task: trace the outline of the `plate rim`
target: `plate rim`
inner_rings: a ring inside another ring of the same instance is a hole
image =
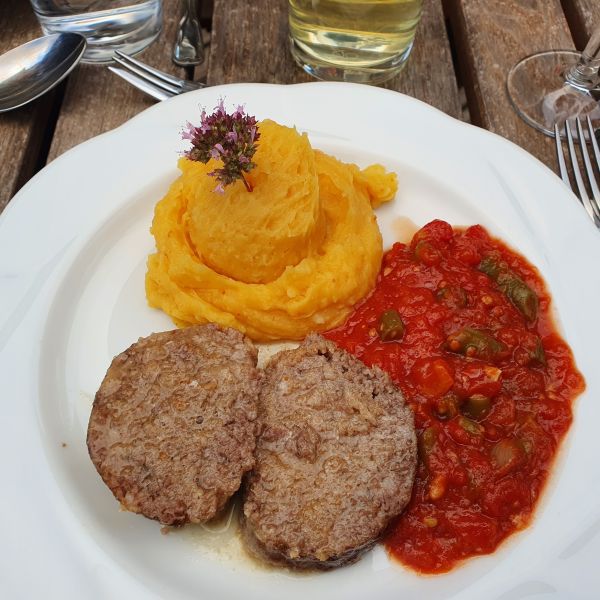
[[[90,139],[69,150],[57,158],[30,180],[14,197],[0,216],[0,244],[4,236],[6,222],[14,218],[13,214],[17,211],[27,210],[21,206],[24,202],[22,198],[28,199],[45,178],[50,177],[57,170],[64,169],[64,165],[68,165],[69,161],[77,160],[83,148],[92,148],[103,140],[109,140],[129,131],[135,123],[140,123],[163,110],[161,103],[148,108],[120,126],[110,131]],[[419,100],[393,91],[380,88],[368,88],[368,94],[375,90],[376,95],[382,94],[396,97],[401,96],[405,101],[419,105],[427,111],[432,111],[444,117],[455,126],[466,125],[465,131],[476,131],[478,136],[482,136],[493,143],[507,144],[518,151],[519,155],[528,157],[544,169],[548,174],[552,174],[556,181],[560,182],[559,178],[542,163],[537,159],[515,144],[491,132],[476,127],[458,120]],[[270,88],[305,89],[308,85],[313,89],[317,87],[327,90],[334,86],[338,89],[342,87],[348,87],[360,89],[362,94],[366,88],[357,84],[337,83],[311,82],[286,86],[275,84],[232,84],[210,88],[211,94],[216,91],[234,90],[248,88]],[[581,210],[580,217],[573,217],[581,223],[588,223],[590,227],[594,227]],[[565,188],[564,188],[565,202],[576,198]],[[570,210],[573,215],[578,208],[576,204]],[[193,93],[199,97],[207,89]],[[179,97],[168,101],[172,103],[180,101]],[[8,339],[6,347],[10,347],[12,339]],[[67,261],[69,266],[77,256]],[[100,227],[103,223],[96,223],[96,227]],[[3,349],[0,345],[0,357]],[[0,290],[3,283],[0,279]],[[0,320],[0,330],[2,325]]]

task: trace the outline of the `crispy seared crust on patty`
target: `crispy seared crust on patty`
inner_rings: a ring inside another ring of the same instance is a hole
[[[376,368],[369,369],[357,359],[314,333],[298,349],[279,353],[267,364],[259,401],[259,421],[261,430],[256,449],[256,466],[247,477],[242,523],[244,540],[251,551],[273,562],[285,562],[296,567],[332,568],[355,560],[376,542],[392,519],[402,511],[410,498],[416,465],[416,439],[412,412],[387,374]]]
[[[256,429],[256,406],[260,383],[257,361],[257,351],[252,342],[236,330],[223,328],[212,324],[153,334],[140,340],[114,358],[95,398],[89,423],[87,440],[90,456],[103,480],[124,508],[169,525],[203,522],[212,518],[238,489],[243,475],[253,467]]]

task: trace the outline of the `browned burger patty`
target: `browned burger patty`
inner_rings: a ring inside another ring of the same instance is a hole
[[[249,340],[237,331],[212,324],[153,334],[140,340],[114,358],[96,395],[89,423],[87,441],[90,455],[100,475],[124,508],[169,525],[180,525],[187,522],[203,522],[212,518],[240,486],[242,475],[253,467],[257,404],[260,382],[259,373],[256,368],[257,350]]]
[[[243,510],[243,536],[250,550],[274,562],[286,562],[298,567],[332,568],[350,562],[375,543],[391,520],[401,512],[410,498],[416,465],[416,440],[412,412],[387,374],[376,368],[371,369],[349,354],[317,335],[310,335],[298,349],[278,353],[267,366],[259,400],[259,419],[261,433],[257,442],[255,467],[248,477]]]

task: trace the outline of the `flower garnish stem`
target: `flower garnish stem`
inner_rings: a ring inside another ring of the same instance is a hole
[[[241,177],[244,184],[248,192],[252,192],[253,190],[252,186],[250,184],[242,172],[242,176]]]

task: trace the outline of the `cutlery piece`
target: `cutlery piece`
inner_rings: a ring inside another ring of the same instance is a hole
[[[46,36],[36,39],[11,50],[0,57],[0,112],[8,111],[24,105],[32,101],[51,89],[67,76],[78,63],[86,49],[86,42],[83,36],[73,33],[61,33]]]
[[[587,132],[583,128],[580,117],[575,118],[575,126],[569,121],[564,122],[564,129],[571,166],[577,190],[572,187],[565,160],[559,126],[555,123],[554,134],[560,175],[566,185],[576,194],[595,225],[600,228],[600,191],[587,145],[586,136],[589,140],[597,168],[600,173],[600,152],[591,120],[586,116]],[[592,196],[588,194],[582,174],[574,142],[574,132],[577,136],[584,168]],[[573,127],[577,128],[575,133]]]
[[[156,86],[147,82],[147,81],[128,71],[117,67],[109,66],[109,70],[123,79],[133,86],[156,99],[157,100],[162,101],[171,98],[174,94],[170,94]]]
[[[120,67],[109,66],[109,70],[127,81],[135,87],[159,100],[164,100],[173,96],[205,87],[205,84],[185,80],[163,72],[127,55],[120,51],[116,51],[113,59]]]
[[[183,0],[185,8],[184,15],[180,22],[174,47],[173,46],[172,59],[173,63],[182,67],[193,66],[201,64],[205,60],[201,29],[198,17],[197,4],[196,0]]]

